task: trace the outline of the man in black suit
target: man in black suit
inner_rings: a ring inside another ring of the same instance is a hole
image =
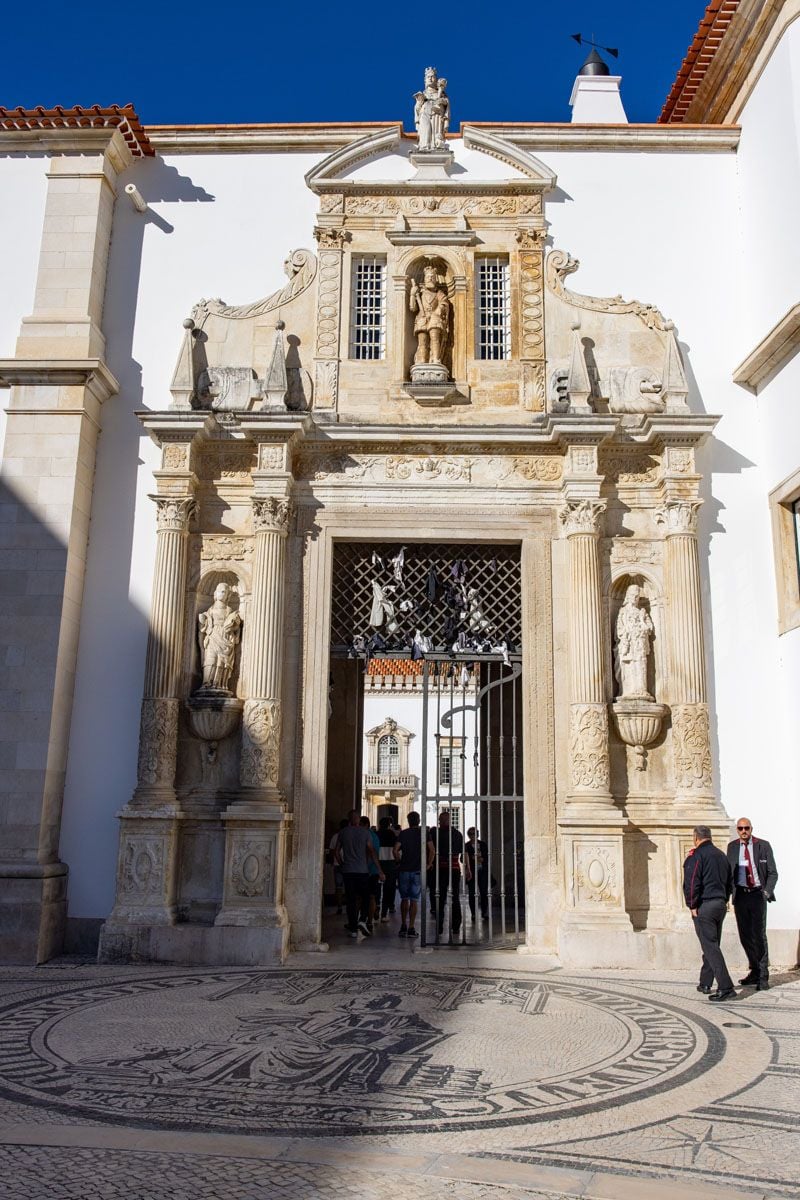
[[[732,888],[732,873],[728,860],[723,852],[712,844],[710,828],[701,825],[694,828],[694,848],[684,861],[684,896],[693,918],[693,924],[702,948],[702,966],[697,990],[708,995],[711,1001],[725,1001],[735,997],[736,993],[720,947],[722,927],[727,910],[727,904]],[[717,991],[712,993],[712,984],[716,978]]]
[[[749,973],[739,982],[743,985],[755,984],[757,990],[767,990],[769,986],[769,966],[766,927],[766,904],[775,900],[774,891],[778,876],[771,844],[752,835],[752,821],[744,816],[737,821],[738,839],[728,844],[727,857],[733,873],[733,904],[740,941],[748,959]]]

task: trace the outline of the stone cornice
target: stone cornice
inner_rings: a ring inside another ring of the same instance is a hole
[[[161,154],[200,153],[293,152],[312,152],[331,153],[342,147],[346,147],[366,136],[388,130],[402,134],[399,122],[371,123],[240,124],[236,125],[196,125],[188,126],[170,125],[148,126],[146,132],[151,145]]]
[[[117,171],[125,170],[135,159],[152,156],[155,152],[132,106],[112,106],[105,108],[95,105],[90,108],[57,106],[48,110],[41,107],[32,109],[0,107],[0,153],[24,153],[30,151],[55,155],[67,153],[108,153]]]
[[[487,124],[484,128],[523,148],[534,151],[577,150],[600,151],[704,151],[735,151],[738,145],[741,130],[735,125],[672,125],[650,124],[604,125],[541,123],[511,123],[507,124]],[[473,123],[476,128],[481,128],[480,123]]]
[[[798,302],[780,319],[736,369],[733,373],[734,382],[756,394],[760,384],[783,365],[800,344],[800,302]]]
[[[98,358],[76,359],[31,359],[12,358],[0,360],[0,389],[18,386],[91,386],[99,399],[104,400],[119,392],[119,384],[104,361]]]

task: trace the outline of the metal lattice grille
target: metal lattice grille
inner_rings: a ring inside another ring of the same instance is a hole
[[[512,648],[522,645],[520,545],[404,544],[405,559],[401,585],[395,581],[391,560],[400,549],[400,543],[338,543],[334,550],[332,597],[332,653],[338,656],[351,652],[355,637],[368,637],[376,631],[370,624],[374,597],[373,580],[377,580],[394,606],[398,629],[388,635],[385,626],[377,628],[385,644],[380,651],[407,654],[416,630],[431,639],[434,650],[448,651],[452,644],[454,611],[459,629],[469,632],[469,611],[462,606],[453,609],[453,586],[461,586],[463,595],[474,590],[479,610],[488,624],[484,635],[495,644],[504,641]],[[436,597],[429,599],[431,567],[437,576]],[[383,567],[373,564],[373,554],[382,559]]]
[[[483,257],[478,259],[477,318],[477,340],[480,359],[497,360],[510,358],[510,312],[509,265],[506,259],[498,257]]]
[[[355,257],[352,263],[350,356],[355,359],[366,360],[383,359],[385,352],[385,328],[386,314],[385,291],[386,265],[384,260],[376,256]]]

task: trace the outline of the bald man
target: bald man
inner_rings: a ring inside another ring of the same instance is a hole
[[[739,937],[748,959],[749,968],[746,976],[739,981],[743,986],[754,985],[757,990],[767,990],[769,986],[769,965],[766,926],[766,904],[775,899],[774,891],[778,875],[770,842],[754,837],[752,821],[745,816],[737,820],[736,826],[738,838],[728,844],[727,855],[733,874],[733,903]]]

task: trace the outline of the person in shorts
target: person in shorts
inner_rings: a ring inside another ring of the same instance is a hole
[[[401,899],[401,926],[398,936],[414,938],[418,936],[415,926],[415,922],[421,893],[421,844],[420,815],[412,810],[408,815],[408,828],[399,833],[394,848],[394,856],[399,865],[398,876],[398,889]]]

